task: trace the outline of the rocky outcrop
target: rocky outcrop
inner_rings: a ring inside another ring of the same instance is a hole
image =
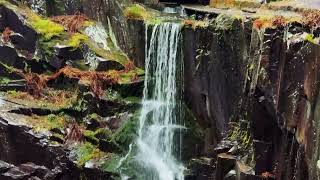
[[[218,143],[225,131],[229,129],[229,122],[235,122],[241,124],[249,124],[249,128],[240,126],[249,133],[248,137],[256,157],[255,174],[259,175],[266,173],[274,174],[277,179],[307,178],[316,180],[316,163],[318,159],[318,122],[317,118],[318,76],[318,53],[319,45],[313,42],[309,42],[306,36],[310,29],[299,23],[290,23],[284,27],[280,24],[277,28],[271,27],[256,28],[252,26],[253,20],[250,14],[243,20],[231,17],[217,16],[223,11],[218,11],[211,14],[214,19],[209,27],[203,28],[184,27],[183,32],[183,41],[182,46],[184,59],[185,83],[185,100],[206,132],[205,138],[206,144],[202,150],[202,154],[210,154],[210,149]],[[243,166],[238,163],[234,166],[236,171],[244,177],[249,176],[244,171]],[[143,32],[143,28],[140,23],[140,27],[134,26],[132,32]],[[142,49],[137,40],[126,38],[126,39]],[[143,39],[143,34],[138,35],[131,33],[138,39]],[[117,36],[120,42],[124,42],[121,38],[126,36]],[[315,147],[309,144],[317,143]],[[313,35],[317,36],[316,30]],[[136,54],[131,56],[140,57]],[[128,50],[128,46],[123,48]]]
[[[128,54],[129,58],[139,67],[144,67],[145,36],[145,26],[143,21],[127,19],[124,15],[123,11],[129,1],[123,0],[120,1],[118,0],[113,1],[109,0],[83,0],[82,4],[84,13],[93,19],[103,22],[106,28],[112,29],[113,32],[118,42],[119,47]]]

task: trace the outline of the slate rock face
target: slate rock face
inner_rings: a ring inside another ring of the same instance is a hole
[[[118,42],[118,44],[123,51],[128,54],[129,58],[139,67],[144,67],[145,45],[145,26],[143,21],[137,20],[132,20],[128,19],[123,15],[123,11],[125,6],[128,2],[127,0],[117,0],[113,1],[107,0],[108,1],[92,0],[82,0],[83,12],[88,16],[93,19],[100,20],[108,30],[110,25],[114,34]]]
[[[23,38],[23,39],[15,37],[13,37],[15,44],[18,44],[19,49],[25,50],[31,53],[34,53],[36,48],[37,36],[36,32],[32,29],[26,25],[25,26],[24,21],[22,17],[18,17],[18,15],[11,10],[1,5],[0,8],[0,12],[1,16],[0,21],[0,30],[2,31],[7,27],[8,27],[13,31],[20,34]]]

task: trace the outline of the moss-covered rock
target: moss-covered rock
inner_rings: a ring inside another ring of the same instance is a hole
[[[140,111],[136,111],[131,119],[129,120],[118,129],[112,136],[112,141],[114,141],[122,150],[127,151],[129,147],[129,146],[137,137],[137,132],[139,124],[139,119]]]
[[[200,155],[204,145],[204,132],[203,128],[199,125],[192,111],[185,105],[181,106],[183,107],[184,117],[183,115],[185,129],[186,130],[182,131],[183,135],[183,139],[182,143],[181,152],[183,152],[182,157],[183,161],[188,160],[192,157],[198,156]]]
[[[93,159],[100,159],[105,156],[105,153],[101,151],[94,145],[88,142],[87,142],[80,144],[77,148],[76,152],[77,158],[77,163],[80,167],[85,165],[85,163]]]

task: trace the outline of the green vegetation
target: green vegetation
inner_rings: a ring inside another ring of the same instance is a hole
[[[68,41],[67,44],[69,47],[75,48],[79,47],[81,42],[86,42],[88,40],[88,36],[78,33],[75,33],[75,35],[74,33]]]
[[[304,36],[304,40],[314,44],[316,44],[316,42],[313,34],[307,33],[309,34],[307,34]]]
[[[51,114],[47,116],[43,116],[33,115],[31,116],[26,119],[26,123],[32,126],[32,127],[35,132],[39,132],[45,130],[49,131],[56,128],[60,129],[64,129],[64,128],[66,125],[66,118],[63,116]]]
[[[158,24],[162,22],[162,20],[158,18],[151,12],[150,12],[144,7],[138,4],[134,4],[125,8],[124,13],[125,17],[126,17],[130,19],[136,19],[143,20],[148,24]]]
[[[95,131],[85,130],[84,132],[84,136],[86,139],[94,144],[98,144],[99,143],[99,139],[101,139],[108,140],[111,136],[111,132],[109,130],[102,128],[99,129]]]
[[[17,70],[13,67],[4,63],[0,62],[0,65],[4,67],[2,68],[6,68],[4,69],[9,73],[17,72],[15,71]]]
[[[127,150],[129,146],[137,136],[137,131],[139,123],[139,119],[140,111],[136,111],[133,116],[133,117],[124,124],[113,134],[112,139],[116,144],[122,148],[122,150]]]
[[[65,30],[63,26],[52,21],[48,19],[43,19],[38,16],[34,14],[29,18],[30,25],[37,31],[37,32],[43,36],[45,40],[50,40],[52,37],[61,35]]]
[[[184,25],[188,27],[192,27],[193,30],[194,28],[194,30],[199,28],[200,29],[204,29],[208,27],[209,25],[209,21],[204,21],[191,19],[188,19],[184,20]]]
[[[228,14],[221,14],[215,19],[214,26],[216,30],[222,30],[226,31],[228,30],[232,30],[233,26],[234,28],[234,23],[235,21],[240,19],[240,17],[236,16],[232,16]]]
[[[92,114],[90,114],[89,117],[91,119],[97,120],[98,118],[98,114],[94,113]]]
[[[108,157],[104,162],[102,166],[102,169],[107,172],[117,172],[118,165],[121,158],[118,155],[114,154],[108,154]]]
[[[10,83],[12,81],[8,78],[4,77],[0,77],[0,84],[5,84],[6,85]]]
[[[232,128],[231,129],[228,136],[229,140],[234,141],[235,141],[239,142],[241,147],[245,149],[246,149],[250,148],[252,144],[252,140],[251,135],[249,131],[249,123],[247,129],[243,129],[240,127],[240,123],[242,122],[232,122],[234,123],[230,123]]]
[[[86,142],[81,144],[80,144],[78,148],[77,149],[77,163],[79,167],[81,167],[85,165],[85,163],[93,159],[98,159],[102,158],[105,154],[105,153],[101,151],[95,146],[88,142]]]
[[[38,107],[45,108],[52,110],[57,110],[70,107],[71,106],[76,102],[78,102],[78,94],[70,91],[58,90],[47,89],[44,93],[44,97],[39,98],[35,98],[31,95],[26,92],[18,91],[9,91],[4,94],[4,97],[15,102],[34,107]]]
[[[94,144],[98,144],[99,143],[99,139],[95,137],[96,133],[92,131],[88,130],[84,131],[84,137],[90,142]]]
[[[187,141],[183,143],[185,143],[189,146],[190,146],[201,143],[203,141],[204,133],[202,128],[198,123],[192,111],[185,105],[184,104],[182,108],[186,111],[183,117],[184,121],[185,119],[184,125],[187,129],[188,132],[184,138]]]
[[[124,15],[128,18],[144,20],[149,19],[151,15],[150,15],[144,7],[138,4],[134,4],[134,5],[127,7],[124,11]]]

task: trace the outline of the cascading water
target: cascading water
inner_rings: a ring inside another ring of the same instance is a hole
[[[182,63],[177,60],[180,55],[179,47],[181,26],[180,24],[168,22],[153,26],[150,28],[146,27],[146,43],[146,50],[145,73],[144,91],[143,93],[142,108],[139,121],[138,137],[136,141],[136,145],[137,149],[134,156],[135,168],[139,175],[139,180],[184,180],[183,172],[184,168],[182,164],[178,162],[176,157],[179,153],[181,137],[181,131],[184,127],[181,122],[179,106],[179,89],[182,89],[177,84],[179,76],[182,71],[180,66]],[[147,34],[151,31],[151,35]],[[147,37],[151,37],[149,41]]]

